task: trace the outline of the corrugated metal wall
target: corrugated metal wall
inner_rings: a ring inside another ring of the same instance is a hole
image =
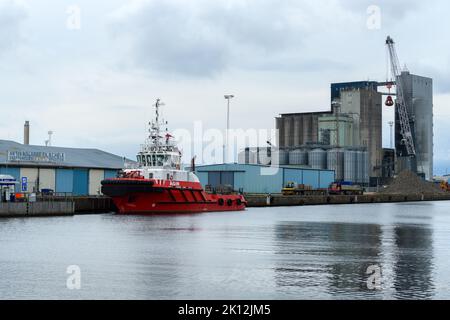
[[[304,171],[303,172],[303,182],[304,184],[312,186],[314,188],[319,188],[319,171],[310,170],[306,170]]]
[[[73,170],[69,169],[57,169],[56,172],[56,192],[61,193],[72,193],[73,187],[73,183],[74,179]]]
[[[73,194],[76,195],[85,195],[89,194],[89,173],[88,169],[74,169],[73,172]]]
[[[321,171],[320,174],[320,180],[319,187],[322,188],[328,188],[332,182],[333,183],[335,180],[335,174],[334,172],[326,171]]]
[[[118,170],[104,170],[104,179],[116,178],[115,177],[117,176]]]
[[[301,184],[306,184],[310,185],[314,188],[327,188],[335,179],[335,175],[333,171],[304,169],[284,168],[271,168],[255,165],[234,164],[234,165],[226,165],[199,166],[196,173],[203,185],[210,184],[218,181],[223,175],[223,171],[234,172],[234,189],[237,190],[243,188],[246,193],[280,193],[282,188],[286,182],[291,181]]]
[[[244,189],[245,185],[245,173],[243,172],[234,172],[234,189],[238,191],[238,190],[243,189]]]
[[[208,172],[197,172],[196,174],[200,181],[202,185],[203,186],[207,185],[209,183],[208,180]]]
[[[39,191],[43,189],[47,189],[56,190],[56,173],[55,169],[44,169],[40,168],[39,171]]]
[[[101,191],[101,181],[103,180],[105,175],[104,170],[100,170],[93,169],[89,170],[89,195],[97,195],[101,194],[100,189]]]
[[[0,174],[7,174],[13,176],[19,183],[16,187],[16,192],[21,192],[21,177],[27,177],[28,181],[28,192],[39,191],[43,189],[51,189],[58,193],[72,193],[75,195],[97,195],[101,185],[101,181],[105,178],[115,178],[119,170],[110,170],[94,169],[90,170],[86,169],[64,169],[42,168],[32,168],[0,167]],[[38,181],[40,185],[36,185]]]
[[[266,170],[260,171],[265,167],[255,166],[246,166],[245,181],[244,188],[244,192],[253,193],[280,193],[283,185],[283,169],[264,171]]]
[[[286,184],[288,182],[294,182],[298,184],[302,184],[303,182],[303,170],[291,169],[284,169],[284,184]]]

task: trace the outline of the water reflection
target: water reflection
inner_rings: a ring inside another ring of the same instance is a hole
[[[432,276],[433,266],[433,233],[432,229],[425,225],[399,225],[394,228],[395,242],[395,246],[396,250],[395,255],[393,286],[396,292],[395,297],[400,299],[405,298],[420,298],[427,299],[433,297],[434,289],[434,285]]]
[[[331,295],[364,292],[371,292],[375,295],[379,294],[368,289],[367,284],[368,275],[366,273],[368,266],[381,264],[380,258],[381,252],[381,239],[382,233],[380,225],[372,224],[329,223],[295,222],[285,222],[276,226],[275,233],[278,244],[277,253],[286,256],[279,261],[283,264],[276,268],[276,281],[278,286],[323,287],[326,292]]]
[[[153,217],[102,215],[93,215],[58,218],[0,220],[0,298],[128,299],[378,299],[449,298],[450,240],[450,203],[438,203],[425,206],[419,204],[399,205],[387,204],[336,206],[331,211],[329,206],[311,207],[303,211],[291,208],[250,209],[244,213],[219,213],[187,216]],[[68,290],[66,286],[66,267],[75,264],[82,269],[82,290]],[[369,290],[367,268],[373,265],[380,265],[382,273],[382,290]]]
[[[332,297],[367,298],[390,298],[405,299],[418,298],[423,299],[432,298],[435,291],[432,274],[433,270],[433,230],[426,225],[397,225],[393,229],[383,231],[381,225],[373,224],[298,222],[289,221],[278,224],[275,229],[275,237],[277,245],[276,253],[282,255],[275,270],[275,277],[277,286],[294,290],[303,291],[308,288],[317,292],[321,290]],[[367,285],[370,274],[367,273],[369,266],[379,266],[382,271],[382,290],[375,290]],[[383,247],[383,239],[390,243]],[[394,254],[389,255],[389,251]]]

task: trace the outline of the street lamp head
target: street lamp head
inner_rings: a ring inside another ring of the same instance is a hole
[[[234,95],[226,95],[224,96],[226,100],[227,98],[228,100],[234,98]]]

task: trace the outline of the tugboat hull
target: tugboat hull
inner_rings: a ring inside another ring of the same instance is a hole
[[[102,181],[102,193],[112,198],[119,214],[147,214],[188,213],[213,212],[234,211],[245,210],[246,204],[245,198],[241,195],[231,194],[211,194],[204,191],[200,183],[192,182],[177,182],[167,181],[157,182],[152,180],[132,179],[110,179]]]

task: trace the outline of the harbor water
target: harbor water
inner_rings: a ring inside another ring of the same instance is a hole
[[[112,214],[63,217],[0,219],[0,298],[5,299],[450,299],[450,202],[436,202],[269,208],[252,208],[242,212],[155,216],[120,216]]]

